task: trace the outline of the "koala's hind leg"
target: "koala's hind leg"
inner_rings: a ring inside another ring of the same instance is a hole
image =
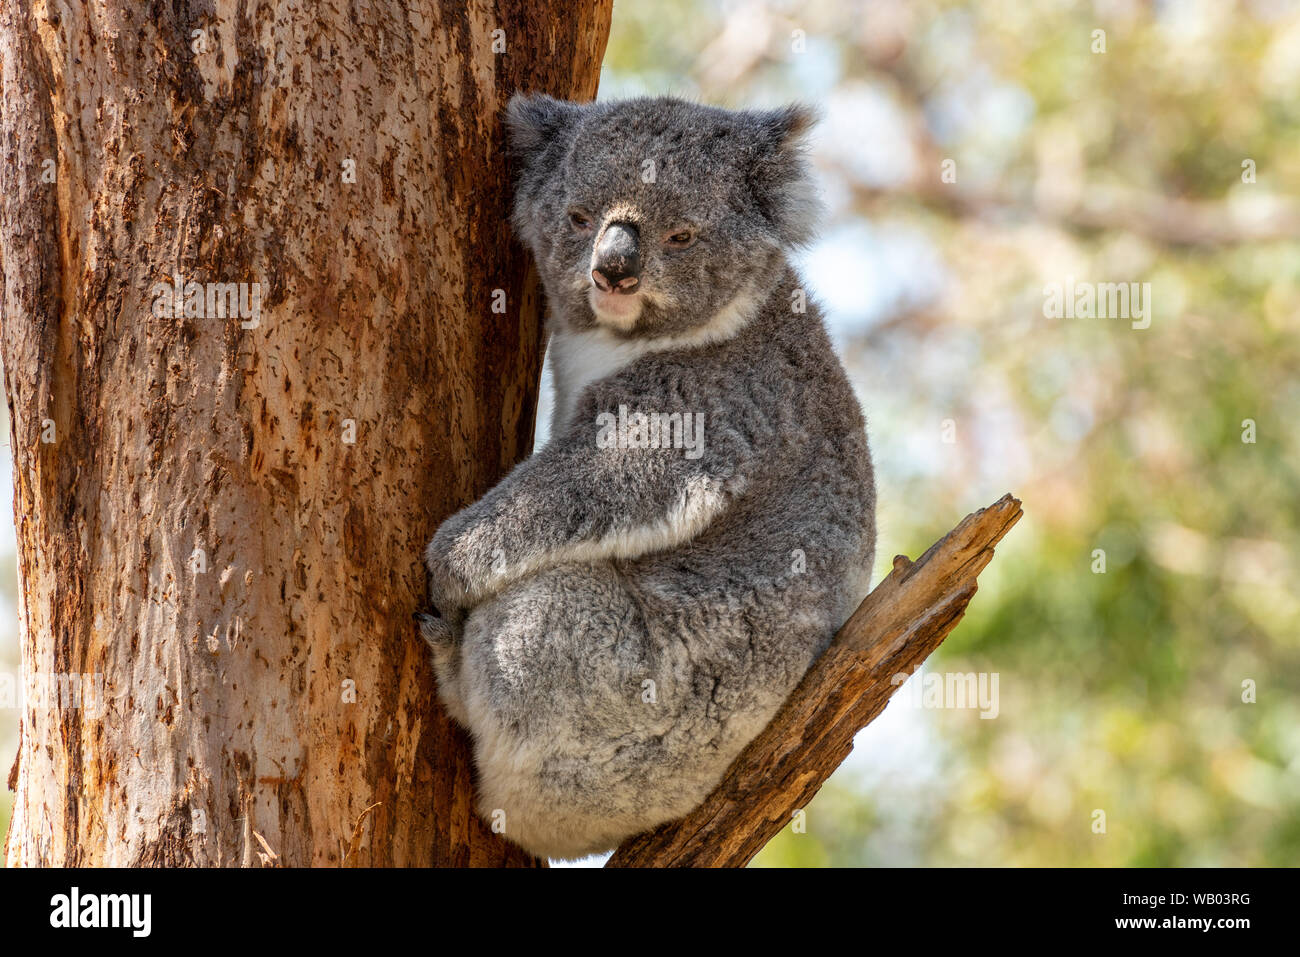
[[[673,733],[683,682],[691,683],[689,656],[680,641],[651,635],[641,601],[610,563],[566,563],[521,579],[472,611],[465,628],[461,679],[476,754],[475,803],[480,816],[504,826],[504,836],[538,855],[575,858],[613,846],[623,837],[660,822],[665,787],[672,788],[685,756],[664,754],[663,736]],[[654,703],[645,698],[645,679],[652,679],[657,691]]]
[[[431,650],[439,695],[449,715],[464,727],[469,724],[463,698],[461,669],[462,629],[448,619],[418,611],[414,616],[420,627],[421,635]]]

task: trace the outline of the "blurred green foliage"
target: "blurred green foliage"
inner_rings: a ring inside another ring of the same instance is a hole
[[[788,827],[757,859],[757,865],[1296,865],[1300,860],[1300,204],[1300,7],[1290,3],[1005,2],[727,3],[672,1],[617,5],[600,96],[671,92],[734,107],[803,99],[823,106],[823,132],[811,151],[828,196],[827,239],[804,258],[810,283],[823,299],[870,420],[880,488],[879,578],[896,552],[916,556],[967,512],[1013,490],[1027,513],[999,550],[966,617],[927,668],[1000,675],[998,717],[983,720],[975,710],[913,708],[897,698],[808,809],[803,834]],[[1046,318],[1045,285],[1070,282],[1150,282],[1151,327],[1135,330],[1126,319]],[[911,272],[921,277],[898,295],[887,288]],[[955,183],[940,177],[944,159],[955,160]],[[821,270],[823,259],[857,268]]]

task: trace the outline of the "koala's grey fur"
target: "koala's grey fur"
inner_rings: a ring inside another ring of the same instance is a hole
[[[866,592],[874,551],[874,481],[862,414],[813,302],[801,311],[801,282],[788,263],[787,250],[809,239],[819,216],[801,149],[812,118],[804,108],[735,112],[664,98],[586,105],[518,95],[510,103],[506,124],[521,169],[513,223],[537,261],[547,299],[557,398],[551,441],[477,502],[445,521],[427,549],[432,601],[442,617],[421,616],[448,712],[473,734],[478,812],[504,823],[504,835],[538,855],[569,858],[607,850],[629,836],[686,814],[711,791],[740,750],[762,729]],[[681,448],[599,448],[597,416],[628,411],[704,413],[703,451],[694,458]],[[639,294],[600,305],[592,284],[593,243],[613,220],[635,225],[643,246]],[[680,238],[695,233],[689,249],[660,245]]]

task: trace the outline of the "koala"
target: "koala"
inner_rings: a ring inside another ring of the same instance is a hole
[[[746,744],[765,726],[867,592],[875,545],[875,487],[863,414],[813,303],[789,262],[790,251],[809,240],[821,214],[804,155],[813,113],[802,107],[737,112],[664,97],[580,105],[543,96],[516,96],[508,104],[505,127],[518,170],[512,225],[535,259],[544,289],[556,411],[549,441],[476,502],[444,521],[426,549],[433,614],[416,614],[432,652],[440,700],[473,739],[478,813],[504,825],[504,835],[537,856],[575,858],[611,849],[627,837],[686,815],[708,795]]]

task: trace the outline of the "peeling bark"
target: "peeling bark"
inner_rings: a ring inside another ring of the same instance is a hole
[[[7,860],[9,865],[534,865],[471,814],[469,750],[437,704],[431,672],[410,616],[425,593],[420,550],[445,515],[476,498],[530,449],[541,351],[538,285],[507,229],[509,181],[502,150],[501,106],[517,88],[580,99],[594,97],[611,1],[376,2],[306,6],[268,0],[73,4],[0,0],[2,326],[0,344],[13,437],[25,701]],[[158,283],[247,283],[249,316],[204,313],[166,317]],[[89,692],[102,680],[101,700],[48,700],[49,676]]]

